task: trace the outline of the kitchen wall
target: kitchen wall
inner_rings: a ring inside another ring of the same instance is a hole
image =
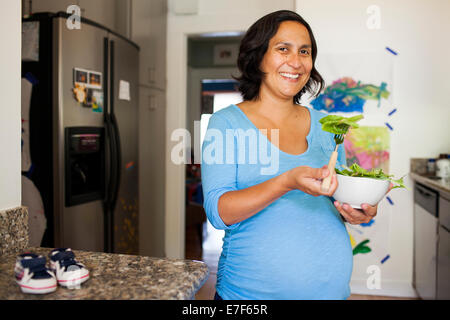
[[[130,0],[52,0],[32,0],[32,12],[57,12],[62,11],[66,12],[67,8],[71,5],[78,5],[81,9],[81,16],[94,21],[125,36],[129,36],[130,32],[129,21],[127,18],[131,13],[129,8]]]
[[[186,127],[187,83],[187,36],[212,32],[222,32],[245,31],[260,17],[270,12],[282,9],[294,10],[294,0],[281,0],[277,1],[267,0],[211,0],[187,1],[194,4],[190,14],[183,14],[175,12],[183,0],[169,0],[169,9],[167,25],[167,82],[166,162],[166,183],[165,188],[166,192],[165,201],[166,205],[165,236],[165,252],[168,257],[175,258],[184,258],[184,253],[185,185],[185,167],[181,165],[175,165],[171,160],[171,150],[179,141],[171,141],[171,134],[176,129]]]
[[[0,165],[0,211],[17,207],[21,205],[21,151],[20,147],[21,135],[21,22],[21,5],[20,1],[0,1],[0,39],[2,39],[2,49],[0,52],[0,73],[2,76],[0,79],[0,96],[2,99],[0,109],[0,144],[1,148]]]
[[[339,53],[374,52],[389,46],[399,54],[394,58],[393,91],[393,103],[398,112],[389,122],[395,130],[390,133],[390,174],[401,176],[409,172],[409,162],[411,157],[436,157],[441,152],[448,152],[450,145],[448,122],[450,118],[450,106],[448,101],[450,62],[450,44],[445,38],[449,33],[448,12],[450,12],[450,2],[445,0],[422,1],[416,0],[383,1],[363,0],[347,0],[337,1],[318,0],[314,1],[296,0],[296,10],[310,25],[317,40],[319,55],[317,61],[320,65],[320,53]],[[412,295],[411,285],[413,274],[413,205],[412,180],[405,178],[409,190],[394,190],[390,193],[395,200],[395,208],[392,212],[389,236],[389,259],[381,268],[381,290],[369,290],[366,286],[366,280],[369,276],[364,258],[356,256],[352,281],[354,288],[373,294]],[[379,7],[381,22],[380,29],[369,29],[366,25],[369,15],[366,9],[373,4]]]

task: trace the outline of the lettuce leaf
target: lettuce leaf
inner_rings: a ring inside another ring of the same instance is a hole
[[[357,128],[360,126],[356,122],[364,118],[363,115],[358,115],[351,117],[347,118],[342,116],[334,115],[329,115],[320,119],[319,121],[322,125],[322,130],[335,134],[346,134],[349,128]]]
[[[335,168],[336,173],[346,176],[357,177],[364,177],[383,180],[388,180],[394,184],[393,189],[398,188],[406,188],[403,181],[404,176],[399,179],[394,179],[392,175],[388,175],[383,172],[382,169],[372,169],[369,171],[361,167],[356,163],[353,163],[350,167],[342,166],[344,169],[342,170]]]

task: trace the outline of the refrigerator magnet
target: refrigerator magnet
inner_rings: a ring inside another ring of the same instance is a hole
[[[88,83],[88,75],[89,71],[84,69],[78,68],[74,68],[73,70],[73,74],[74,80],[73,78],[74,86],[78,85],[82,85],[86,86]]]
[[[128,170],[129,170],[134,167],[134,161],[131,161],[127,163],[125,167],[127,171]]]
[[[91,107],[93,102],[93,92],[94,90],[90,88],[86,88],[86,97],[85,101],[83,105],[85,107]]]
[[[95,89],[102,89],[102,73],[100,72],[78,68],[73,68],[73,77],[74,87],[77,83],[79,85],[83,85],[88,88]]]
[[[92,111],[95,112],[103,112],[103,92],[98,90],[93,90],[92,97]]]
[[[88,83],[88,87],[94,89],[101,89],[102,87],[102,73],[100,72],[93,71],[89,71]]]
[[[77,83],[75,83],[73,90],[74,97],[77,102],[83,104],[85,104],[87,95],[86,93],[86,89],[85,85]]]

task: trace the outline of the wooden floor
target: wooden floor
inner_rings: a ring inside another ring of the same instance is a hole
[[[213,300],[215,292],[215,286],[217,278],[217,269],[220,252],[217,252],[202,250],[199,244],[199,240],[194,231],[186,230],[186,258],[189,259],[204,261],[208,266],[210,273],[208,278],[204,285],[199,290],[195,296],[195,300]],[[417,298],[412,298],[390,297],[385,296],[363,295],[358,295],[352,294],[347,300],[417,300]]]

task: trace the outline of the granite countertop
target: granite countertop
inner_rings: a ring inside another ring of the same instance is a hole
[[[73,250],[77,260],[85,265],[90,270],[90,278],[77,289],[69,289],[59,286],[55,292],[42,295],[22,293],[14,278],[14,267],[17,254],[9,254],[0,256],[0,299],[44,300],[78,299],[112,300],[123,299],[152,300],[194,299],[195,294],[207,279],[209,273],[207,265],[200,261],[172,259],[120,254],[114,254]],[[32,252],[43,255],[48,258],[48,253],[53,249],[49,248],[27,248],[24,252]]]

